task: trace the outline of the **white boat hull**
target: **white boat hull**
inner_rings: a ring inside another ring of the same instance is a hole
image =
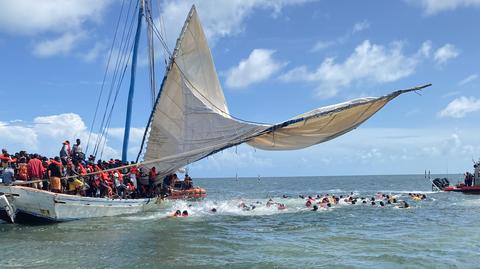
[[[120,199],[98,198],[86,197],[63,194],[59,194],[27,187],[19,186],[0,186],[0,193],[6,196],[16,215],[16,222],[30,222],[30,219],[35,220],[57,222],[89,218],[104,217],[132,214],[153,210],[160,207],[161,198],[129,199]]]

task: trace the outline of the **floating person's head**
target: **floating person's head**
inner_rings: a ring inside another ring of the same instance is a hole
[[[181,216],[181,211],[180,210],[176,210],[176,213],[175,211],[174,216]]]
[[[212,208],[211,211],[212,213],[216,213],[217,211],[217,209],[216,208]]]
[[[382,205],[382,207],[386,205],[383,203],[385,202],[381,201],[379,203],[381,207]]]
[[[316,205],[314,205],[312,211],[317,211],[318,210],[318,206]]]
[[[373,201],[371,203],[372,206],[377,204]]]
[[[182,216],[185,217],[189,215],[188,211],[186,210],[185,209],[182,213]]]

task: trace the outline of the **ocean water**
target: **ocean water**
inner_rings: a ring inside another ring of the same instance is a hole
[[[0,223],[0,268],[480,268],[480,196],[451,193],[433,193],[429,182],[421,175],[397,176],[300,177],[280,178],[198,179],[194,183],[208,189],[208,198],[197,202],[177,201],[166,204],[164,209],[137,215],[75,221],[50,225],[34,226],[25,226]],[[390,206],[384,208],[364,204],[350,205],[337,205],[327,210],[310,211],[298,195],[334,194],[343,195],[351,192],[361,196],[370,197],[379,192],[398,195],[412,206],[408,209],[401,209]],[[408,198],[408,192],[419,192],[427,194],[427,201],[414,202]],[[285,210],[264,206],[269,198],[287,205]],[[190,216],[186,218],[172,218],[168,216],[177,209],[190,211]],[[237,206],[242,202],[258,206],[254,210],[244,211]],[[217,214],[209,211],[213,207],[217,208]],[[292,198],[280,198],[287,194]]]

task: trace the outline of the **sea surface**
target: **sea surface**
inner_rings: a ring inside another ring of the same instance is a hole
[[[25,226],[0,223],[0,268],[245,268],[480,268],[480,196],[451,193],[435,193],[431,191],[431,184],[421,175],[397,176],[298,177],[282,178],[197,179],[194,183],[208,189],[208,198],[195,202],[178,201],[165,204],[163,209],[139,215],[94,219],[39,226]],[[378,192],[397,195],[412,206],[408,209],[402,209],[392,206],[382,207],[368,204],[346,205],[337,205],[327,210],[312,211],[305,207],[305,201],[297,196],[324,194],[346,195],[351,192],[359,196],[372,197]],[[412,192],[427,194],[426,201],[413,202],[407,195]],[[168,216],[177,209],[189,211],[190,216],[186,218],[173,218]],[[287,206],[285,210],[264,206],[270,198]],[[255,209],[246,212],[237,206],[241,203],[257,205]],[[215,206],[217,213],[209,212]],[[281,198],[286,194],[291,198]],[[455,181],[461,177],[453,176]]]

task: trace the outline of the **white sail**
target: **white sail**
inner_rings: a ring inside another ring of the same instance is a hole
[[[174,172],[179,168],[226,148],[245,142],[254,147],[267,150],[287,150],[303,148],[330,140],[357,127],[379,110],[392,99],[405,92],[421,89],[425,86],[395,92],[379,98],[362,98],[335,105],[317,109],[276,125],[259,125],[238,121],[229,116],[223,92],[219,82],[209,47],[194,7],[192,7],[174,51],[170,65],[151,117],[149,136],[143,162],[149,167],[155,166],[161,176]]]
[[[162,175],[173,172],[179,168],[204,157],[214,151],[233,144],[237,144],[265,129],[265,126],[259,126],[241,123],[229,117],[228,110],[212,59],[211,54],[194,6],[190,12],[172,57],[172,61],[151,118],[149,137],[144,158],[146,162],[157,159],[181,155],[177,158],[148,165],[150,167],[155,166],[158,172]]]

